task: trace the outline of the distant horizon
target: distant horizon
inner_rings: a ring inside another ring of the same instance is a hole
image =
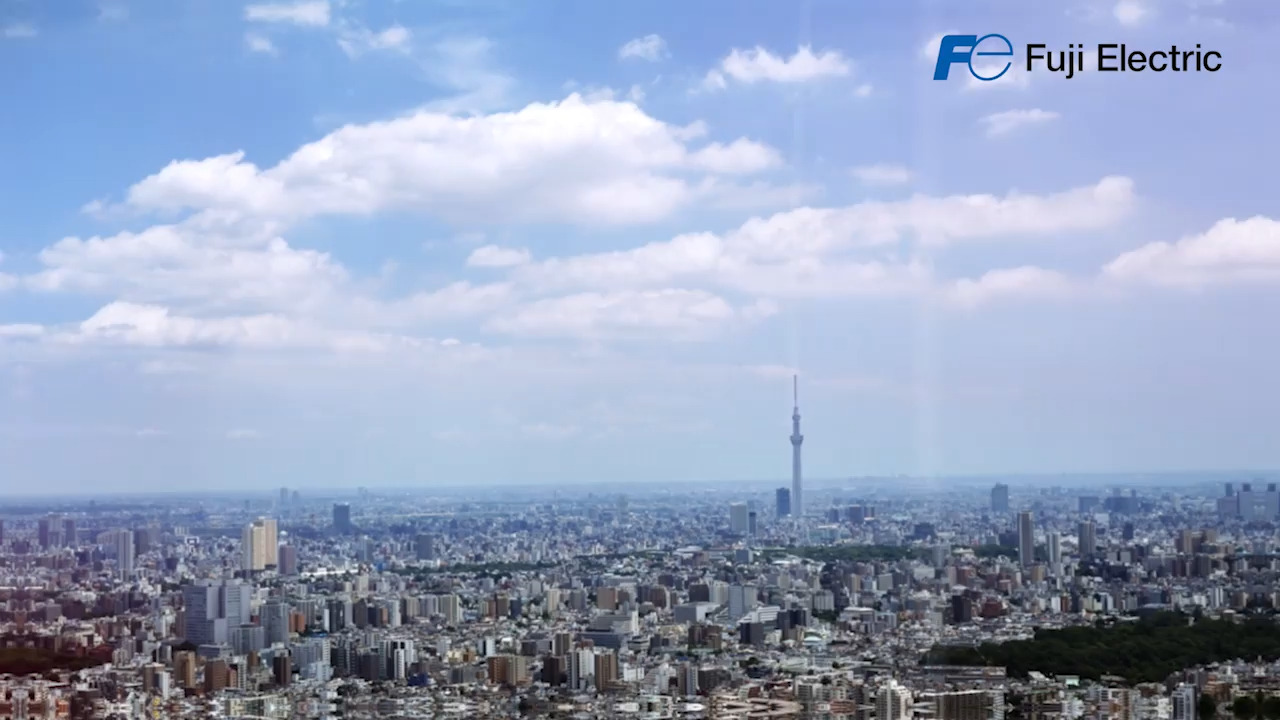
[[[700,487],[720,489],[726,486],[748,487],[755,491],[790,487],[790,478],[773,480],[715,480],[694,482],[675,480],[630,481],[617,487],[601,487],[599,481],[584,480],[549,483],[536,481],[432,485],[388,485],[312,486],[280,485],[268,489],[231,487],[217,490],[117,490],[89,494],[81,491],[31,493],[9,491],[4,496],[26,500],[82,498],[86,502],[103,499],[136,498],[225,498],[232,496],[241,499],[264,497],[277,498],[281,488],[299,492],[303,501],[334,499],[339,501],[358,496],[361,488],[374,494],[389,493],[516,489],[525,490],[542,488],[553,491],[561,487],[588,490],[588,494],[610,496],[625,495],[627,486],[638,486],[650,489],[670,485],[694,493]],[[1048,487],[1070,481],[1084,481],[1084,484],[1063,486],[1076,489],[1104,488],[1111,482],[1127,482],[1122,487],[1160,486],[1162,481],[1175,481],[1165,487],[1232,482],[1280,482],[1280,477],[1274,480],[1268,476],[1280,475],[1280,469],[1236,470],[1217,469],[1130,472],[1018,473],[968,474],[925,476],[899,475],[864,475],[839,478],[804,478],[805,489],[843,489],[840,484],[860,481],[925,483],[949,481],[964,483],[966,487],[976,487],[983,483],[1005,482],[1015,491],[1019,484],[1038,487]]]

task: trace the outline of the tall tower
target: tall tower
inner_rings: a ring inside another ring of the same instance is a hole
[[[802,517],[804,512],[802,490],[801,447],[804,439],[800,429],[800,415],[798,405],[798,376],[793,375],[793,395],[794,403],[792,419],[793,423],[793,430],[790,439],[793,448],[792,477],[792,487],[790,501],[790,509],[793,516]]]

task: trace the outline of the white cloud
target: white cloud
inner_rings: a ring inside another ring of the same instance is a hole
[[[1135,26],[1140,24],[1152,15],[1152,9],[1146,0],[1121,0],[1113,7],[1113,15],[1120,24],[1127,26]]]
[[[1066,296],[1075,289],[1074,283],[1062,273],[1033,266],[1023,266],[1015,268],[992,270],[975,279],[962,279],[955,282],[948,289],[947,298],[964,308],[972,308],[985,303],[1008,297],[1026,298],[1031,297],[1049,298]]]
[[[1017,109],[987,115],[980,119],[980,124],[984,126],[987,137],[995,137],[1004,135],[1024,127],[1043,124],[1057,119],[1061,116],[1056,112],[1039,109]]]
[[[165,307],[114,301],[80,324],[81,337],[144,346],[226,346],[275,347],[292,345],[321,344],[288,319],[274,315],[204,319],[174,315]]]
[[[254,4],[245,7],[245,19],[252,22],[287,23],[304,26],[324,27],[330,24],[330,6],[328,0],[303,0],[298,2]]]
[[[494,222],[566,221],[585,224],[625,224],[658,221],[698,199],[703,191],[689,177],[690,170],[713,174],[750,174],[776,166],[781,160],[776,150],[747,139],[696,146],[692,144],[707,131],[701,126],[678,127],[656,120],[632,103],[608,101],[589,102],[575,94],[558,103],[532,104],[519,111],[464,118],[425,111],[387,122],[347,126],[303,147],[271,169],[259,169],[239,152],[198,160],[176,161],[129,189],[127,204],[140,211],[218,208],[256,215],[297,219],[319,213],[368,214],[385,210],[406,209],[435,214],[454,222]]]
[[[15,23],[5,26],[0,32],[3,37],[13,39],[25,39],[37,37],[38,32],[35,26],[29,23]]]
[[[247,33],[245,36],[246,47],[252,52],[273,55],[278,55],[279,51],[270,38],[256,33]]]
[[[423,108],[429,111],[449,113],[485,113],[510,107],[509,94],[515,82],[512,78],[494,67],[492,55],[493,43],[486,38],[466,37],[454,37],[426,46],[414,46],[413,52],[419,66],[435,84],[456,91],[455,95],[430,102]]]
[[[22,323],[20,324],[0,324],[0,339],[9,338],[32,338],[42,336],[45,332],[45,328],[39,324]]]
[[[526,264],[532,259],[528,249],[503,248],[495,245],[487,245],[476,249],[467,257],[466,265],[473,267],[500,268],[511,267]]]
[[[18,285],[18,278],[12,275],[0,272],[0,292],[12,289]],[[4,262],[5,256],[4,252],[0,252],[0,263]]]
[[[872,95],[874,89],[872,84],[868,83],[864,83],[857,86],[854,91],[855,96],[859,98],[866,98]]]
[[[672,339],[699,338],[736,320],[751,322],[773,314],[775,310],[771,305],[757,303],[736,309],[722,298],[706,291],[669,288],[649,291],[590,292],[540,300],[521,306],[509,314],[497,317],[489,325],[491,330],[526,337],[562,337],[600,339],[622,339],[657,336]]]
[[[651,34],[646,36],[630,40],[619,49],[619,58],[624,59],[632,58],[655,62],[669,56],[667,46],[663,38],[656,34]]]
[[[26,283],[37,291],[70,291],[116,296],[143,303],[176,301],[220,308],[270,309],[307,307],[323,301],[348,280],[346,271],[325,253],[292,248],[266,223],[228,223],[204,213],[178,224],[154,226],[138,233],[124,232],[108,237],[66,238],[41,251],[38,258],[45,268],[26,278]]]
[[[966,91],[1011,89],[1022,90],[1030,86],[1031,74],[1025,71],[1022,66],[1015,62],[1001,75],[997,79],[988,81],[980,79],[970,72],[965,72],[966,81],[963,87]],[[993,77],[1002,70],[1004,64],[985,63],[975,60],[973,67],[975,72],[984,77]]]
[[[936,63],[939,53],[942,39],[948,35],[953,35],[962,34],[957,30],[949,30],[944,32],[939,32],[931,36],[924,42],[921,45],[918,52],[920,58],[931,63]]]
[[[343,30],[338,40],[339,47],[350,57],[355,58],[372,51],[391,50],[404,52],[408,51],[412,35],[408,29],[399,25],[394,25],[377,32],[364,28],[348,28]]]
[[[800,208],[750,220],[727,234],[689,233],[628,250],[553,258],[515,268],[513,279],[534,288],[650,289],[700,283],[762,297],[840,297],[917,291],[930,284],[931,270],[920,261],[895,259],[896,252],[913,253],[913,246],[935,246],[962,242],[1010,240],[1106,227],[1126,215],[1133,203],[1132,181],[1122,177],[1108,177],[1094,185],[1051,195],[962,195],[946,197],[919,196],[892,202],[868,202],[837,208]]]
[[[803,45],[789,58],[775,55],[760,46],[749,50],[734,49],[720,63],[718,67],[710,71],[704,80],[704,86],[708,89],[723,89],[731,79],[747,84],[763,82],[792,83],[804,83],[826,78],[848,76],[852,71],[852,65],[839,51],[829,50],[816,55],[808,45]]]
[[[864,185],[873,186],[882,186],[899,185],[909,183],[913,177],[910,170],[904,166],[895,164],[883,164],[883,163],[853,167],[852,172],[857,180]]]
[[[1166,286],[1195,287],[1238,282],[1280,281],[1280,221],[1264,216],[1256,216],[1243,220],[1232,218],[1220,220],[1203,233],[1186,237],[1174,242],[1154,242],[1119,256],[1104,267],[1102,276],[1113,281]]]

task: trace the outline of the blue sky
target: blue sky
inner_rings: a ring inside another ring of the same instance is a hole
[[[791,373],[800,373],[807,471],[814,476],[1280,468],[1272,431],[1278,334],[1269,318],[1280,276],[1273,37],[1280,8],[1262,0],[1070,0],[1066,2],[541,2],[413,0],[251,3],[184,0],[9,0],[0,14],[0,402],[0,479],[6,490],[153,489],[184,485],[233,488],[525,482],[599,483],[786,478]],[[1220,73],[1054,75],[1016,71],[997,83],[931,79],[938,38],[945,33],[1005,33],[1015,45],[1122,42],[1144,50],[1200,45],[1223,53]]]

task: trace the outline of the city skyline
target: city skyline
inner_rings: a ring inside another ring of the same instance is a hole
[[[612,13],[578,2],[570,19],[497,0],[478,5],[306,2],[307,11],[254,12],[241,3],[20,3],[0,16],[0,63],[26,70],[7,78],[0,211],[0,490],[155,490],[181,481],[207,487],[689,482],[787,479],[781,447],[788,379],[805,382],[810,478],[1190,471],[1280,467],[1266,399],[1280,395],[1269,361],[1280,335],[1255,312],[1278,298],[1280,215],[1268,186],[1280,149],[1265,141],[1275,109],[1265,62],[1280,11],[1274,4],[1076,0],[1048,9],[1007,1],[957,9],[936,2],[779,4],[651,3]],[[1018,43],[1129,42],[1134,48],[1200,44],[1223,54],[1223,71],[1210,74],[1079,73],[1073,80],[1016,70],[1002,83],[934,82],[937,41],[944,32],[1000,31]]]

